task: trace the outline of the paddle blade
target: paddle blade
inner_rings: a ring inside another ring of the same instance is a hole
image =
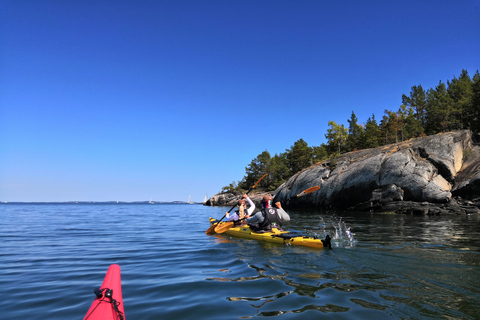
[[[313,186],[315,187],[311,187],[307,189],[306,189],[296,196],[296,197],[300,197],[305,195],[316,191],[320,189],[320,186]]]
[[[205,233],[208,235],[211,235],[215,233],[222,233],[226,231],[232,227],[233,226],[233,222],[232,221],[230,226],[230,222],[226,223],[223,224],[219,226],[220,222],[227,216],[225,214],[220,221],[219,221],[208,228]],[[255,184],[250,190],[248,190],[246,194],[247,194],[251,191],[259,184],[261,180],[265,178],[269,174],[264,174]],[[227,212],[229,213],[238,205],[236,204]]]
[[[227,222],[223,223],[214,228],[214,231],[217,233],[222,233],[228,230],[233,227],[234,223],[235,222]]]
[[[215,227],[217,226],[216,222],[215,224],[213,224],[207,229],[205,233],[208,235],[213,235],[215,232]]]

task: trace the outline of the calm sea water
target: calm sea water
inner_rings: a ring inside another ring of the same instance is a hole
[[[64,204],[1,204],[0,212],[0,319],[82,319],[94,298],[93,289],[100,286],[110,263],[120,264],[122,272],[122,288],[127,319],[243,319],[273,317],[280,319],[480,319],[480,218],[476,216],[422,217],[346,213],[326,214],[311,212],[291,212],[292,220],[286,228],[323,236],[330,233],[335,238],[332,251],[263,243],[221,235],[209,236],[205,234],[209,216],[220,218],[226,210],[198,205]]]

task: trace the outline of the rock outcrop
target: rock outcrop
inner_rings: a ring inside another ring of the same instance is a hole
[[[242,198],[242,193],[231,193],[228,192],[224,193],[220,193],[215,195],[208,199],[205,205],[212,206],[232,206],[237,204],[238,200]],[[250,199],[254,202],[257,208],[261,208],[261,201],[264,196],[269,193],[262,192],[258,193],[254,193],[249,194]]]
[[[399,213],[444,214],[480,213],[480,141],[476,141],[477,134],[472,138],[472,134],[468,129],[420,138],[377,148],[348,153],[316,165],[297,173],[275,191],[275,201],[281,201],[287,205],[315,207],[332,207],[344,209],[379,211],[391,211]],[[288,201],[303,190],[318,185],[321,189],[307,196]]]

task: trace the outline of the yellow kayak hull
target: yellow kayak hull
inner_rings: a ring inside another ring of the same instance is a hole
[[[248,225],[242,226],[235,226],[222,233],[237,237],[275,243],[286,244],[309,247],[314,248],[324,248],[324,244],[322,240],[314,237],[293,234],[288,231],[281,231],[276,228],[272,228],[272,232],[266,232],[258,233],[253,231]],[[217,219],[209,218],[210,224],[212,225],[217,222]],[[226,222],[220,222],[220,226],[221,225]]]

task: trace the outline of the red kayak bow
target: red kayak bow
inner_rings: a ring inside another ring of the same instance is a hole
[[[94,292],[97,296],[91,305],[83,320],[125,320],[124,309],[121,286],[120,266],[116,264],[112,264],[109,268],[107,272],[101,287],[99,289],[95,289]]]

